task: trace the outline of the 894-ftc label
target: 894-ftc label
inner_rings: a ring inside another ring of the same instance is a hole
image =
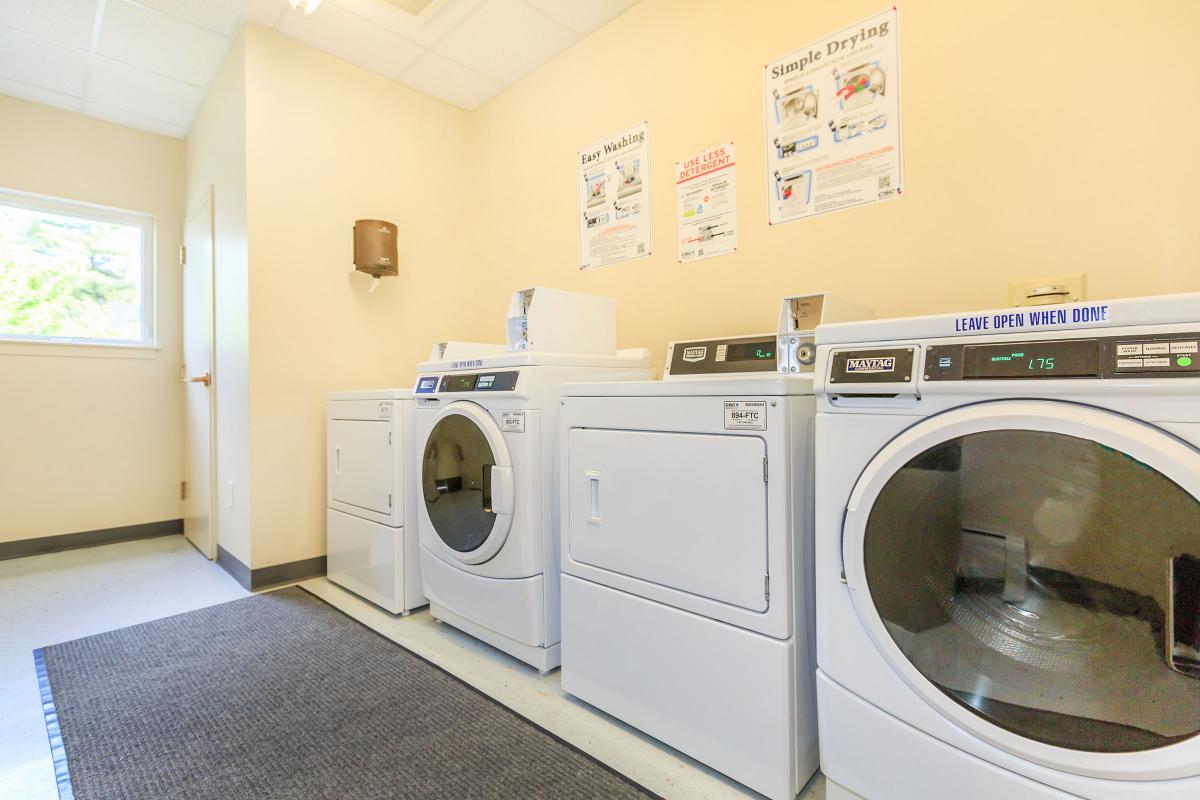
[[[724,429],[729,430],[752,430],[765,431],[767,427],[766,401],[724,401]]]

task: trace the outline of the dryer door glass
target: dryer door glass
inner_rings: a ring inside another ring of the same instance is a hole
[[[422,478],[423,498],[432,524],[439,536],[451,548],[464,554],[480,547],[492,532],[496,518],[491,506],[491,471],[497,461],[483,431],[471,420],[460,414],[449,414],[436,423],[428,439],[423,457]]]
[[[1145,463],[1093,441],[1057,433],[1009,429],[967,434],[925,451],[891,475],[869,513],[864,540],[864,569],[875,607],[898,648],[937,689],[990,722],[1032,740],[1085,752],[1150,751],[1200,733],[1200,504],[1195,497]]]

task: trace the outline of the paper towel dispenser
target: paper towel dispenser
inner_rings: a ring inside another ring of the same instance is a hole
[[[371,219],[361,219],[354,223],[354,263],[357,271],[366,273],[377,279],[384,276],[396,276],[398,272],[397,230],[395,225],[386,221]]]

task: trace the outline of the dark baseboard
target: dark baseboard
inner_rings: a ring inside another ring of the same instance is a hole
[[[183,534],[183,519],[174,519],[155,522],[131,525],[99,530],[87,531],[0,543],[0,560],[43,554],[107,544],[171,535]]]
[[[273,586],[326,575],[326,555],[308,559],[252,569],[224,549],[218,546],[217,562],[247,590],[256,591]]]
[[[216,562],[223,568],[240,584],[247,590],[251,590],[251,572],[250,568],[218,544]]]

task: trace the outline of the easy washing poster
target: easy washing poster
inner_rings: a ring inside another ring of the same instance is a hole
[[[648,124],[644,122],[578,152],[578,186],[580,194],[580,268],[586,270],[644,257],[650,255],[651,239],[650,204],[650,178]]]
[[[893,8],[807,45],[765,66],[764,80],[767,142],[767,183],[769,222],[773,225],[896,197],[901,193],[900,81],[898,51],[898,13]]]

